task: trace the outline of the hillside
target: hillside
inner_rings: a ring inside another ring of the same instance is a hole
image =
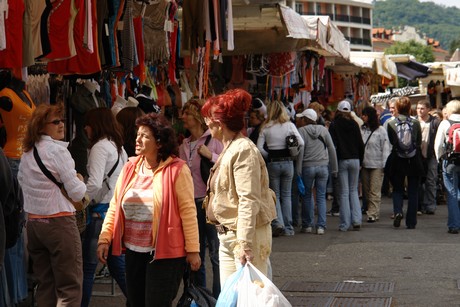
[[[448,7],[437,5],[432,2],[420,2],[417,0],[387,0],[385,1],[374,1],[373,22],[373,27],[381,27],[390,28],[407,25],[420,29],[422,33],[426,33],[428,37],[433,38],[439,41],[444,49],[449,50],[452,41],[456,40],[460,41],[460,9],[453,7]]]

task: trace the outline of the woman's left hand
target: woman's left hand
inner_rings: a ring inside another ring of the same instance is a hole
[[[189,263],[191,267],[192,271],[198,271],[201,265],[201,260],[200,256],[198,252],[194,252],[190,253],[187,253],[186,258],[187,263]]]
[[[247,261],[252,262],[254,258],[254,256],[251,250],[242,250],[240,256],[240,261],[242,265],[245,265]]]
[[[212,153],[207,146],[203,144],[204,145],[200,145],[198,149],[198,153],[203,156],[209,159],[210,161],[212,158]]]

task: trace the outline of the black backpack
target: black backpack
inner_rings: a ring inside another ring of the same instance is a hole
[[[6,238],[6,242],[5,247],[9,248],[13,247],[16,243],[22,232],[23,227],[25,220],[25,215],[23,209],[23,197],[22,190],[20,186],[16,177],[13,177],[13,182],[3,203],[1,203],[4,217],[5,230]]]

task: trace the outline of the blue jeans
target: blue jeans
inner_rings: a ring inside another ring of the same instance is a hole
[[[407,226],[416,226],[417,222],[418,194],[418,190],[420,182],[420,176],[407,176],[407,186],[408,204],[405,221]],[[405,174],[397,173],[392,175],[390,179],[393,186],[393,209],[395,214],[402,213],[403,214],[404,183],[406,176]]]
[[[294,228],[295,226],[299,226],[299,215],[301,207],[299,203],[304,196],[301,197],[298,190],[296,179],[296,175],[294,175],[293,178],[291,194],[292,217],[292,219]]]
[[[314,227],[314,207],[312,188],[316,186],[316,201],[318,216],[316,227],[326,228],[326,192],[329,173],[327,164],[322,166],[318,166],[304,167],[302,170],[302,175],[305,188],[305,196],[302,200],[302,227]]]
[[[269,175],[269,182],[270,188],[276,193],[276,204],[277,218],[272,223],[272,227],[284,227],[286,234],[290,235],[294,234],[294,229],[292,223],[292,215],[291,192],[294,173],[294,166],[292,161],[280,161],[278,162],[270,162],[267,164],[267,168]]]
[[[221,287],[220,282],[219,255],[219,240],[217,235],[217,231],[215,226],[207,223],[205,210],[202,206],[203,202],[202,200],[195,200],[197,211],[198,225],[199,229],[200,251],[201,265],[198,271],[191,273],[195,281],[198,286],[206,287],[206,271],[205,266],[206,246],[208,246],[209,252],[209,257],[212,265],[213,279],[212,291],[213,295],[216,299],[219,296]]]
[[[90,298],[91,298],[94,281],[95,272],[97,267],[98,261],[96,252],[98,239],[103,223],[103,219],[101,218],[92,217],[90,224],[87,225],[84,235],[82,248],[83,260],[83,293],[81,306],[89,306]],[[127,296],[125,270],[125,259],[124,255],[118,256],[113,256],[110,249],[107,261],[107,266],[111,275],[116,281],[124,295]]]
[[[447,164],[445,160],[443,163],[443,173],[444,185],[446,189],[447,196],[448,216],[448,220],[447,224],[448,228],[460,229],[460,219],[459,196],[460,196],[459,189],[459,183],[460,167],[453,164]]]
[[[362,219],[362,214],[360,205],[358,192],[359,170],[359,159],[345,159],[339,160],[338,167],[338,201],[340,209],[340,223],[339,230],[346,231],[352,225],[361,225]]]

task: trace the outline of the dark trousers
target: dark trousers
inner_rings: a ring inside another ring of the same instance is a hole
[[[415,226],[417,223],[418,194],[418,190],[420,182],[420,176],[407,176],[408,186],[407,184],[408,204],[406,215],[406,226]],[[404,187],[404,181],[406,177],[404,174],[394,174],[391,178],[391,182],[393,187],[393,206],[395,214],[399,213],[403,213]]]
[[[197,272],[192,272],[195,283],[199,286],[206,287],[206,271],[205,266],[206,246],[208,246],[210,260],[212,265],[213,279],[212,290],[213,296],[217,299],[220,293],[221,288],[220,283],[219,254],[219,240],[217,235],[216,226],[206,223],[206,215],[205,211],[202,207],[203,200],[196,200],[197,215],[199,230],[200,250],[201,266]]]
[[[152,261],[153,257],[153,253],[140,253],[127,249],[125,257],[127,290],[128,300],[130,306],[141,307],[170,307],[177,294],[181,280],[184,274],[186,264],[185,257],[168,259],[156,259]]]

